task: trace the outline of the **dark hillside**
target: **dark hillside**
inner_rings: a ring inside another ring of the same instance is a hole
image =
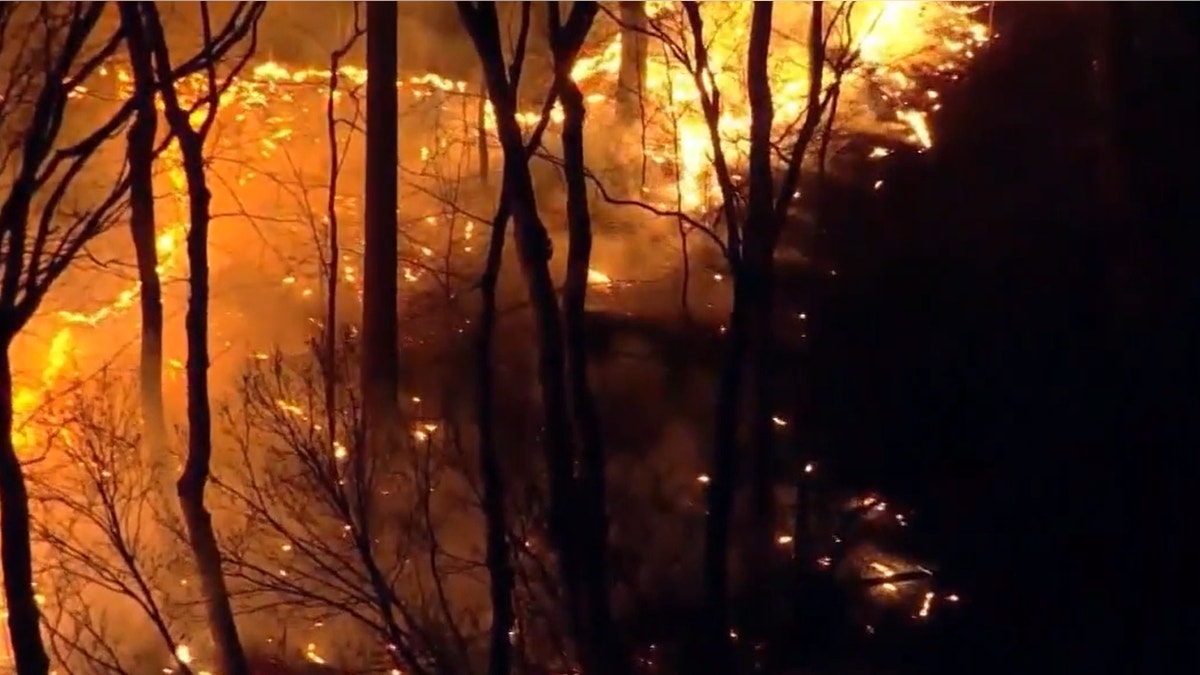
[[[1196,96],[1185,92],[1200,66],[1190,10],[1174,5],[1114,3],[1103,11],[1076,14],[1069,4],[1015,4],[997,11],[998,31],[1009,36],[978,61],[968,82],[947,95],[935,151],[892,164],[871,218],[829,227],[845,272],[820,304],[826,313],[814,334],[816,415],[852,475],[918,506],[920,525],[949,569],[970,572],[964,582],[975,596],[966,618],[932,653],[947,672],[1012,672],[1012,668],[1063,664],[1073,672],[1163,672],[1185,637],[1182,612],[1161,610],[1178,591],[1157,586],[1184,566],[1173,544],[1181,532],[1184,487],[1195,485],[1195,431],[1188,412],[1196,410],[1196,172],[1188,166],[1198,144]],[[1118,649],[1138,662],[1114,662]]]

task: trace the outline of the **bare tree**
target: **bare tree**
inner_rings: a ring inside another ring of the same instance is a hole
[[[123,383],[103,372],[56,406],[58,431],[47,439],[47,462],[33,479],[32,496],[37,506],[36,539],[48,548],[42,574],[48,582],[48,601],[55,615],[45,623],[56,662],[69,672],[139,672],[137,653],[150,648],[169,659],[181,651],[182,619],[186,614],[183,598],[174,597],[173,556],[169,555],[170,543],[156,538],[156,494],[160,486],[157,476],[146,471],[138,453],[142,442],[136,403]],[[104,611],[121,611],[132,622],[144,620],[152,636],[147,645],[139,638],[130,645],[131,631],[121,635],[108,634]],[[177,660],[177,668],[186,675],[193,672],[185,660]]]
[[[828,154],[827,140],[814,144],[836,104],[842,77],[858,57],[849,47],[834,58],[825,52],[833,30],[848,34],[850,2],[840,6],[833,18],[824,15],[822,2],[811,2],[805,41],[808,54],[806,102],[795,119],[778,119],[773,96],[769,58],[774,35],[772,6],[759,2],[750,10],[743,85],[749,112],[749,137],[731,143],[721,122],[725,103],[710,60],[713,35],[723,21],[706,22],[705,15],[713,10],[695,2],[683,2],[676,11],[667,11],[645,20],[646,32],[660,45],[669,64],[682,67],[691,80],[706,132],[716,193],[716,226],[705,225],[682,201],[676,212],[630,200],[615,199],[604,193],[609,202],[639,206],[656,215],[674,217],[707,237],[721,253],[733,284],[732,308],[723,329],[726,349],[718,385],[711,471],[707,471],[707,520],[703,564],[708,607],[703,654],[720,669],[733,667],[730,640],[729,577],[730,529],[743,454],[750,469],[751,524],[744,549],[747,579],[759,578],[775,547],[774,456],[771,356],[774,351],[774,259],[781,230],[796,216],[791,212],[798,199],[802,169],[817,144],[821,155]],[[752,378],[748,407],[745,386],[747,371]],[[743,430],[748,427],[750,443],[742,448]]]
[[[601,425],[588,375],[587,339],[584,321],[592,247],[592,227],[584,151],[584,128],[586,112],[583,93],[570,76],[585,36],[599,9],[597,3],[579,3],[583,11],[573,11],[564,25],[557,4],[550,4],[548,14],[550,39],[556,86],[564,111],[561,135],[563,150],[563,171],[567,188],[567,213],[569,240],[565,280],[562,295],[569,401],[580,452],[577,474],[580,526],[576,535],[579,560],[587,568],[579,571],[584,577],[581,601],[587,604],[579,610],[580,620],[587,622],[585,648],[595,650],[583,660],[598,672],[612,673],[627,672],[630,666],[617,640],[610,605],[610,586],[607,566],[609,525],[607,516],[606,457]]]
[[[480,282],[481,304],[479,330],[476,340],[476,423],[479,436],[479,456],[483,506],[486,523],[486,562],[489,574],[492,621],[490,630],[488,675],[507,675],[511,669],[511,644],[509,635],[514,623],[513,593],[515,581],[508,539],[506,488],[496,441],[495,419],[493,345],[496,323],[496,291],[501,265],[508,218],[507,208],[503,199],[492,221],[485,266]]]
[[[509,543],[508,498],[496,436],[494,343],[497,318],[497,291],[510,212],[508,201],[501,195],[493,218],[484,267],[480,280],[480,316],[475,346],[476,384],[476,424],[479,437],[479,458],[482,489],[481,500],[486,522],[486,563],[489,573],[492,620],[490,631],[488,675],[506,675],[512,668],[512,633],[515,620],[514,593],[517,581]],[[508,69],[513,88],[519,85],[524,56],[531,24],[526,3],[519,31],[514,66]],[[551,119],[549,113],[556,100],[557,87],[548,97],[541,115],[524,148],[527,157],[539,146]],[[482,117],[486,99],[486,91],[480,106],[480,124],[481,149],[487,149]]]
[[[0,208],[0,425],[0,556],[2,562],[9,629],[18,671],[32,675],[46,674],[49,663],[39,629],[39,612],[33,588],[28,496],[23,468],[13,438],[13,384],[8,352],[14,338],[34,314],[51,287],[85,245],[112,223],[124,198],[129,181],[124,170],[100,195],[84,195],[86,171],[104,144],[118,132],[132,113],[132,105],[122,105],[99,123],[77,136],[66,122],[80,88],[119,47],[121,34],[98,29],[106,2],[77,2],[53,4],[12,2],[0,6],[0,118],[4,136],[0,141],[0,170],[6,175],[7,189]]]
[[[517,87],[527,45],[525,38],[531,3],[522,4],[522,29],[510,60],[505,57],[497,11],[488,3],[458,3],[458,11],[480,58],[495,115],[497,132],[504,157],[503,202],[513,216],[518,253],[538,334],[538,375],[546,430],[542,441],[549,482],[548,530],[556,555],[559,580],[565,590],[565,606],[579,661],[587,672],[617,672],[623,668],[615,640],[604,560],[608,552],[604,489],[604,451],[586,377],[582,343],[582,314],[590,253],[590,223],[588,219],[582,155],[583,103],[581,92],[570,80],[571,69],[599,9],[596,3],[575,3],[564,22],[554,4],[548,8],[555,76],[547,106],[559,95],[573,116],[563,136],[573,150],[574,198],[571,203],[572,243],[569,261],[567,308],[561,309],[548,264],[551,254],[547,231],[539,213],[530,173],[528,152],[517,117]],[[581,451],[577,450],[576,433],[583,438]],[[577,349],[569,348],[573,330]]]
[[[572,498],[574,447],[571,436],[569,413],[565,403],[565,365],[562,328],[557,296],[549,270],[550,240],[538,212],[525,144],[517,118],[517,94],[515,83],[524,64],[526,40],[517,41],[510,67],[502,48],[500,22],[496,8],[488,3],[457,3],[460,17],[475,44],[486,79],[504,158],[501,194],[514,219],[516,245],[538,329],[539,354],[538,377],[542,394],[546,429],[543,447],[549,478],[549,529],[558,557],[558,568],[562,582],[573,598],[578,587],[576,572],[578,565],[571,540],[573,535]],[[531,4],[522,3],[522,36],[527,35]],[[571,603],[571,617],[578,603]]]
[[[329,157],[328,185],[325,217],[327,225],[326,240],[327,252],[323,262],[325,281],[326,300],[322,350],[325,373],[325,406],[328,416],[326,423],[331,437],[337,437],[337,418],[333,413],[336,409],[338,369],[336,365],[338,350],[338,293],[342,267],[341,257],[339,217],[337,210],[338,189],[345,153],[338,132],[340,126],[347,125],[353,130],[358,120],[339,120],[336,111],[336,94],[340,87],[340,70],[345,57],[365,33],[365,29],[360,20],[359,4],[354,4],[354,21],[351,33],[344,43],[330,54],[329,95],[326,102],[326,128]]]
[[[385,425],[397,406],[399,371],[398,294],[398,122],[397,57],[398,7],[390,1],[367,4],[367,60],[370,77],[367,84],[367,117],[364,255],[363,323],[364,357],[370,365],[361,372],[364,399],[368,407],[369,425]]]
[[[363,657],[362,668],[380,664],[420,674],[468,672],[474,635],[468,610],[454,602],[455,589],[478,568],[475,564],[456,559],[440,542],[445,530],[439,520],[448,506],[431,500],[453,499],[454,489],[446,481],[445,458],[454,454],[446,447],[439,424],[414,420],[412,433],[404,436],[389,453],[373,453],[367,445],[363,401],[353,387],[339,387],[336,411],[325,411],[321,370],[311,363],[285,363],[277,358],[273,363],[259,363],[243,380],[240,403],[226,414],[230,431],[237,434],[242,453],[234,474],[219,483],[245,517],[245,528],[229,550],[231,573],[251,609],[290,610],[359,632],[360,641],[346,646]],[[338,351],[339,382],[353,382],[358,357],[353,341],[344,340]],[[332,440],[323,421],[336,416],[342,436]]]
[[[167,428],[163,398],[163,313],[161,280],[158,273],[157,236],[153,183],[158,114],[155,104],[155,78],[152,58],[136,5],[124,2],[118,6],[133,74],[137,111],[127,137],[127,160],[130,172],[130,232],[135,252],[140,291],[141,326],[140,355],[140,392],[151,466],[166,467]]]
[[[732,665],[729,631],[728,586],[729,531],[739,464],[744,370],[749,359],[755,401],[750,408],[751,527],[748,558],[757,566],[770,555],[774,537],[773,423],[770,402],[770,356],[773,350],[774,272],[775,249],[797,194],[802,165],[836,88],[824,86],[826,29],[822,2],[812,2],[808,34],[808,90],[806,106],[797,125],[787,125],[782,176],[776,179],[777,136],[769,66],[774,8],[768,3],[755,4],[751,18],[746,79],[751,118],[748,157],[748,181],[744,212],[739,207],[742,192],[732,179],[736,168],[724,151],[720,125],[720,91],[712,86],[704,34],[705,25],[698,2],[684,2],[683,10],[691,37],[687,54],[711,141],[726,236],[723,249],[733,280],[733,304],[728,322],[728,350],[718,390],[713,468],[708,495],[708,518],[704,564],[709,616],[706,632],[718,664]]]
[[[178,143],[188,187],[189,225],[187,248],[189,267],[189,302],[186,320],[188,353],[187,375],[189,444],[183,472],[177,483],[179,501],[204,595],[210,629],[222,671],[234,675],[248,675],[248,668],[221,571],[221,557],[210,515],[204,504],[204,492],[209,478],[212,453],[210,401],[208,387],[208,303],[209,297],[208,240],[211,196],[205,174],[204,143],[218,115],[221,94],[244,67],[255,47],[257,22],[265,8],[265,2],[239,2],[221,28],[215,32],[207,3],[199,6],[205,49],[214,53],[227,53],[249,36],[247,48],[221,77],[215,59],[209,59],[205,68],[205,82],[195,103],[204,113],[198,126],[192,126],[192,113],[178,93],[170,55],[157,8],[153,1],[138,4],[147,42],[152,51],[167,122]]]

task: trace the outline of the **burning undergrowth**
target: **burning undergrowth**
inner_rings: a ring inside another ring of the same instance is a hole
[[[338,91],[328,92],[330,71],[266,63],[235,83],[225,95],[208,162],[214,185],[214,274],[230,276],[228,296],[254,297],[249,269],[262,273],[260,284],[274,280],[300,301],[316,301],[320,246],[317,234],[327,217],[328,156],[322,118],[325,96],[335,98],[343,152],[341,185],[361,185],[362,69],[341,66]],[[453,295],[455,282],[469,289],[483,246],[493,193],[477,183],[479,98],[470,84],[429,73],[410,76],[401,84],[407,130],[401,140],[405,193],[403,226],[409,262],[404,271],[404,281],[431,280]],[[849,139],[868,131],[875,135],[909,137],[922,146],[932,143],[924,117],[937,108],[935,83],[954,76],[987,35],[966,13],[972,7],[849,3],[829,30],[839,32],[843,50],[856,49],[859,57],[848,77],[837,129]],[[651,53],[647,68],[647,96],[643,154],[667,173],[653,181],[648,197],[658,206],[698,207],[712,199],[705,137],[695,102],[695,82],[669,49],[681,27],[666,2],[656,12],[649,32],[669,46],[662,54]],[[168,282],[184,274],[180,253],[186,224],[182,202],[183,175],[169,151],[160,183],[167,225],[158,237],[160,271]],[[745,41],[741,11],[713,3],[713,83],[736,91],[742,74],[738,54]],[[594,124],[606,125],[614,115],[610,93],[620,49],[620,37],[595,46],[596,54],[577,63],[575,77],[589,87]],[[117,287],[115,302],[90,310],[60,310],[56,322],[89,331],[134,308],[138,288],[110,273],[109,280],[89,278],[89,296],[100,296],[104,287]],[[360,200],[351,193],[335,196],[336,210],[349,226],[343,244],[343,281],[353,288],[358,282]],[[784,43],[776,60],[782,125],[789,124],[804,97],[787,84],[804,65],[794,52],[803,46]],[[651,275],[624,267],[616,255],[607,267],[600,238],[597,281],[656,279],[676,263],[669,254]],[[721,133],[734,151],[745,132],[744,102],[727,98]],[[120,65],[101,71],[110,81],[78,90],[79,99],[97,92],[128,92],[131,76]],[[46,338],[54,347],[44,360],[51,364],[39,379],[53,381],[63,352],[79,344],[70,337]],[[609,218],[670,234],[673,223],[648,222],[636,211],[621,209]],[[99,243],[94,262],[119,259],[124,247]],[[628,157],[597,152],[605,160],[629,168]],[[42,386],[32,383],[20,398],[36,401]],[[260,309],[278,303],[270,292],[263,302],[244,302]],[[613,243],[628,245],[629,229],[623,227]],[[484,128],[491,130],[490,106],[484,106]],[[538,114],[532,109],[525,116],[531,124]]]

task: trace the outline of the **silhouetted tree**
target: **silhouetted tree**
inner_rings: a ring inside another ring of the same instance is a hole
[[[508,541],[507,493],[496,440],[495,419],[495,370],[493,352],[497,313],[496,290],[498,283],[509,216],[506,202],[502,196],[492,223],[484,269],[480,281],[481,302],[479,332],[476,337],[476,423],[479,436],[479,455],[482,498],[486,527],[486,563],[489,575],[489,591],[492,614],[489,641],[488,675],[506,675],[511,671],[512,653],[510,634],[514,621],[513,593],[515,583],[512,558]]]
[[[141,315],[140,364],[140,397],[145,425],[148,455],[155,470],[166,466],[167,427],[163,399],[163,313],[161,280],[158,272],[157,231],[154,204],[153,174],[158,125],[158,112],[155,106],[155,77],[152,57],[141,22],[137,6],[131,2],[118,5],[134,80],[134,99],[137,103],[137,111],[127,136],[127,158],[130,174],[130,232],[135,251]]]
[[[689,65],[709,132],[725,230],[723,252],[733,280],[733,304],[727,324],[727,352],[718,387],[713,466],[708,494],[708,518],[704,557],[705,581],[709,608],[706,633],[716,663],[723,669],[732,667],[729,627],[729,540],[735,488],[740,466],[744,376],[748,369],[752,385],[748,450],[751,490],[751,525],[747,541],[748,576],[753,579],[770,556],[774,538],[774,449],[771,395],[775,249],[797,195],[802,165],[831,100],[838,94],[837,81],[850,62],[828,64],[825,52],[826,25],[822,2],[812,2],[807,39],[809,57],[807,103],[795,126],[788,124],[786,138],[778,139],[769,68],[774,7],[769,3],[756,3],[752,11],[748,46],[746,84],[751,117],[744,208],[742,202],[743,189],[734,182],[734,167],[722,147],[720,90],[707,84],[710,76],[704,19],[698,2],[682,3],[690,40],[683,58]],[[785,149],[782,174],[776,170],[776,146],[780,141]],[[823,81],[827,65],[833,66],[835,84],[827,87]]]
[[[111,187],[78,210],[67,207],[70,200],[78,199],[79,182],[104,144],[118,133],[133,112],[133,103],[124,104],[89,131],[74,137],[64,134],[64,123],[76,92],[120,46],[120,31],[103,32],[99,27],[106,3],[76,2],[53,4],[13,2],[0,5],[0,70],[0,121],[5,192],[0,208],[0,543],[8,627],[18,671],[25,675],[46,675],[50,665],[39,629],[39,611],[33,588],[28,493],[18,448],[13,435],[14,411],[12,372],[8,351],[17,333],[27,324],[52,286],[83,247],[115,220],[128,188],[128,174],[122,169]]]
[[[569,239],[562,305],[566,351],[566,371],[570,410],[579,447],[579,457],[576,481],[579,487],[577,546],[585,582],[580,600],[587,604],[578,610],[580,621],[585,621],[588,640],[584,646],[595,651],[582,661],[606,673],[626,672],[630,665],[617,641],[610,606],[610,585],[607,561],[609,525],[607,512],[606,455],[601,425],[588,375],[588,357],[586,331],[584,320],[592,249],[592,229],[584,145],[585,104],[583,93],[570,76],[584,38],[598,10],[597,3],[578,3],[584,11],[573,11],[567,24],[563,24],[557,4],[548,6],[549,35],[556,85],[564,114],[561,136],[563,151],[563,172],[567,189],[567,224]]]
[[[145,668],[137,654],[119,648],[130,627],[143,620],[151,636],[147,646],[166,656],[179,653],[183,631],[182,612],[187,589],[174,584],[172,541],[158,542],[148,521],[162,485],[158,475],[146,471],[141,452],[143,422],[133,387],[103,371],[95,381],[84,383],[54,410],[58,430],[44,441],[46,462],[32,479],[31,493],[36,506],[35,531],[38,542],[46,546],[41,576],[46,583],[45,628],[57,667],[67,672],[133,674]],[[106,620],[105,611],[110,602],[129,602],[134,611],[118,627]],[[174,666],[184,675],[193,675],[193,668],[181,658]]]
[[[491,3],[457,2],[462,23],[471,36],[483,68],[504,159],[502,198],[513,217],[517,250],[537,330],[539,363],[538,372],[545,427],[543,449],[549,482],[548,530],[556,554],[559,579],[565,593],[565,608],[580,663],[588,673],[610,673],[621,666],[611,634],[611,611],[603,564],[584,558],[607,550],[602,477],[604,456],[592,410],[590,449],[578,453],[575,435],[584,416],[574,414],[590,406],[587,392],[581,397],[568,382],[570,357],[563,313],[549,268],[551,244],[539,212],[529,165],[529,152],[518,121],[517,87],[527,44],[523,37],[517,41],[511,60],[505,57],[497,11]],[[562,88],[598,11],[597,3],[575,2],[564,23],[557,15],[557,7],[551,8],[551,43],[556,74],[553,89],[546,102],[547,111],[557,96],[572,96]],[[578,282],[580,262],[585,283],[588,253],[583,240],[575,240],[575,275]],[[575,200],[576,231],[590,234],[585,201]],[[575,88],[575,117],[568,138],[583,131],[579,91]],[[522,24],[529,22],[532,3],[522,3]],[[584,295],[576,289],[570,302],[580,308]],[[582,154],[578,155],[576,178],[582,178]],[[586,378],[581,374],[577,381],[586,389]],[[576,465],[589,466],[577,474]],[[579,362],[587,363],[580,350]]]
[[[209,627],[222,671],[234,675],[249,675],[246,657],[238,634],[221,567],[221,554],[204,499],[212,457],[211,407],[208,378],[209,288],[208,239],[211,195],[205,171],[204,145],[218,115],[221,94],[248,62],[256,43],[257,23],[266,7],[264,2],[241,2],[236,6],[219,30],[214,31],[208,3],[199,3],[204,48],[212,53],[227,53],[249,36],[246,49],[222,77],[218,75],[216,59],[208,59],[194,108],[181,100],[157,6],[152,1],[138,4],[147,43],[152,51],[167,123],[177,141],[187,182],[189,227],[187,241],[189,300],[186,321],[188,359],[187,372],[188,453],[176,488],[204,598]],[[192,116],[202,110],[200,123],[193,127]]]
[[[277,356],[272,362],[258,363],[244,378],[239,392],[241,400],[225,419],[240,452],[233,475],[218,482],[244,515],[244,529],[232,539],[228,554],[231,577],[237,580],[250,607],[284,607],[347,619],[363,629],[368,639],[360,645],[362,665],[377,663],[422,675],[469,672],[472,617],[466,608],[453,603],[448,587],[463,582],[471,567],[456,564],[440,543],[444,531],[437,521],[444,508],[430,501],[453,490],[446,488],[446,458],[455,454],[436,425],[414,422],[414,433],[396,435],[385,454],[372,447],[365,425],[365,403],[352,387],[359,364],[354,341],[342,340],[333,366],[339,372],[335,411],[323,410],[327,366],[317,359],[297,364],[285,363]],[[335,418],[341,437],[331,438],[326,423]]]
[[[397,53],[398,9],[395,2],[367,3],[367,66],[371,75],[367,84],[367,96],[363,294],[363,357],[368,365],[361,373],[368,428],[374,433],[394,414],[397,402],[399,373],[398,293],[398,126]]]
[[[345,154],[338,133],[339,126],[346,123],[352,130],[358,121],[357,117],[361,110],[356,101],[355,119],[341,121],[336,114],[336,96],[327,96],[325,114],[326,134],[329,156],[328,183],[325,208],[327,252],[322,263],[326,296],[321,351],[324,367],[325,410],[330,411],[326,424],[331,437],[337,437],[337,417],[331,413],[335,409],[339,374],[336,364],[338,349],[338,294],[342,270],[339,215],[336,208],[339,184]],[[359,4],[355,3],[352,30],[345,42],[330,54],[329,87],[330,92],[340,91],[342,61],[366,32],[360,18]]]
[[[497,441],[496,419],[494,346],[497,317],[497,292],[510,213],[509,201],[501,194],[492,221],[484,267],[480,279],[480,320],[475,340],[476,422],[479,439],[479,457],[483,507],[486,525],[486,563],[489,573],[492,619],[489,637],[488,675],[506,675],[512,668],[511,632],[515,619],[513,595],[516,583],[513,559],[508,540],[508,490],[504,479]],[[519,66],[509,70],[513,87],[518,86],[531,23],[529,15],[530,4],[525,3],[513,62]],[[527,156],[538,147],[551,118],[543,113],[525,145]],[[482,150],[487,148],[483,116],[486,100],[486,82],[484,96],[480,104],[479,130]],[[557,94],[551,91],[546,107],[552,106]]]

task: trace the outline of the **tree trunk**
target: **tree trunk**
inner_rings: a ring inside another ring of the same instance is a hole
[[[479,55],[493,109],[504,162],[502,197],[513,216],[515,242],[535,322],[538,351],[538,378],[545,424],[542,446],[548,474],[548,529],[564,594],[569,627],[581,655],[588,660],[585,669],[601,660],[588,636],[590,608],[595,591],[586,592],[584,582],[590,570],[581,559],[580,541],[592,518],[578,494],[580,486],[575,478],[576,457],[567,392],[567,354],[557,292],[549,268],[551,241],[540,215],[528,164],[531,148],[527,146],[517,120],[516,82],[510,81],[510,74],[519,72],[519,63],[506,69],[497,14],[494,4],[461,2],[456,5]],[[575,3],[561,33],[556,31],[555,53],[561,62],[572,63],[598,10],[596,3]],[[527,31],[530,3],[523,4],[524,27]],[[561,93],[556,80],[551,99]]]
[[[775,494],[776,459],[774,412],[774,359],[776,348],[774,312],[775,274],[775,249],[795,198],[804,159],[826,110],[835,106],[841,74],[826,93],[824,82],[825,66],[825,32],[822,2],[812,2],[808,30],[809,70],[808,103],[783,180],[776,187],[771,156],[774,110],[768,68],[773,16],[771,3],[757,3],[754,8],[749,43],[747,86],[751,112],[749,167],[750,192],[746,217],[743,275],[751,290],[749,297],[750,364],[753,387],[750,426],[751,520],[745,558],[747,579],[766,579],[775,554],[776,501]],[[752,592],[770,593],[770,588],[751,588]],[[817,194],[815,203],[819,205],[822,196]]]
[[[371,75],[367,84],[367,104],[364,267],[363,274],[363,366],[361,370],[365,424],[369,432],[381,431],[379,426],[394,418],[398,397],[399,378],[398,295],[398,224],[396,212],[398,207],[398,126],[397,54],[398,10],[395,2],[367,3],[367,65]]]
[[[477,419],[480,448],[480,464],[483,489],[483,506],[486,523],[486,563],[489,574],[492,617],[488,675],[507,675],[511,670],[512,652],[509,634],[514,622],[513,593],[515,582],[507,539],[508,533],[506,513],[507,498],[495,436],[493,341],[497,314],[496,293],[509,214],[502,196],[493,222],[485,267],[481,280],[481,311],[477,348]]]
[[[207,373],[209,365],[208,344],[209,292],[208,240],[210,195],[204,174],[201,142],[189,128],[190,133],[180,134],[180,142],[188,184],[190,227],[187,238],[187,252],[189,264],[189,302],[185,319],[188,356],[186,371],[187,388],[188,452],[184,470],[177,483],[177,493],[201,583],[209,626],[222,672],[232,675],[250,675],[229,599],[221,565],[221,555],[213,528],[211,516],[204,503],[212,456],[211,411]]]
[[[139,376],[140,398],[151,468],[156,483],[166,484],[171,471],[167,456],[167,430],[163,397],[163,314],[161,281],[158,272],[156,221],[154,207],[153,181],[154,147],[157,131],[158,114],[154,104],[154,74],[152,58],[136,5],[127,3],[119,6],[122,24],[125,31],[138,99],[136,115],[128,133],[127,154],[130,170],[130,229],[135,251],[140,291],[141,335]]]
[[[752,587],[753,580],[766,579],[774,542],[774,453],[773,392],[773,304],[775,231],[781,226],[776,220],[787,215],[774,213],[775,180],[771,156],[774,111],[768,68],[772,21],[772,4],[760,3],[754,6],[748,52],[747,87],[751,111],[749,166],[749,194],[744,238],[743,283],[752,290],[747,294],[751,386],[749,466],[750,470],[750,523],[745,551],[743,572]]]
[[[340,231],[337,204],[341,166],[337,128],[336,101],[332,93],[339,90],[341,60],[359,37],[356,8],[356,31],[347,43],[331,54],[329,88],[331,94],[326,101],[326,141],[328,145],[329,159],[326,209],[328,257],[325,262],[325,316],[321,346],[319,352],[323,361],[323,374],[326,432],[331,445],[338,441],[338,399],[337,390],[340,378],[338,342],[338,297],[341,266]]]
[[[610,604],[609,577],[607,561],[609,524],[607,515],[606,458],[601,426],[589,380],[584,318],[592,242],[592,234],[584,153],[584,127],[585,111],[583,94],[569,76],[573,60],[558,64],[559,92],[564,112],[562,137],[567,198],[569,241],[563,297],[563,311],[566,341],[568,387],[571,412],[581,450],[579,478],[580,514],[584,519],[578,538],[580,562],[586,566],[581,572],[586,603],[587,638],[584,645],[589,652],[583,666],[591,673],[628,673],[629,665],[618,642]]]
[[[579,515],[575,497],[574,470],[575,457],[565,386],[566,367],[563,330],[554,283],[549,270],[550,242],[546,229],[539,215],[520,130],[515,121],[515,108],[507,104],[497,115],[505,161],[504,195],[514,214],[515,240],[530,304],[534,313],[538,351],[538,377],[544,420],[543,452],[549,475],[548,529],[556,553],[558,571],[566,593],[568,612],[574,632],[577,638],[582,622],[579,612],[582,608],[576,538],[578,533]]]
[[[230,675],[249,675],[247,660],[238,632],[223,574],[221,554],[204,499],[211,468],[212,449],[211,408],[208,377],[209,359],[208,346],[209,286],[208,239],[211,194],[207,185],[203,152],[208,121],[198,131],[193,127],[188,113],[180,104],[172,77],[171,59],[156,6],[153,2],[140,3],[148,43],[153,50],[156,74],[161,85],[166,118],[178,143],[188,191],[189,223],[186,246],[189,269],[189,300],[185,320],[187,352],[186,378],[187,390],[188,448],[183,471],[176,484],[177,495],[196,567],[206,611],[208,627],[213,641],[220,672]],[[216,115],[218,91],[211,93],[209,116]],[[209,71],[210,87],[215,85],[216,75]]]
[[[151,466],[162,476],[163,468],[170,466],[165,457],[168,436],[163,395],[163,313],[161,281],[157,269],[156,227],[151,183],[152,161],[133,160],[134,153],[150,155],[156,126],[153,122],[144,129],[138,129],[143,118],[140,112],[130,134],[130,227],[135,249],[136,261],[140,287],[141,343],[139,372],[140,396],[149,449],[153,452]],[[133,138],[147,133],[149,142]]]
[[[770,314],[771,271],[773,246],[769,234],[773,216],[774,180],[771,161],[771,130],[774,114],[766,68],[772,20],[770,3],[756,3],[751,28],[748,62],[747,85],[752,110],[749,159],[749,196],[743,231],[743,249],[735,252],[731,261],[734,291],[727,335],[729,343],[718,392],[714,471],[710,483],[706,539],[705,570],[710,615],[707,628],[718,667],[732,667],[728,599],[729,588],[728,567],[729,531],[737,482],[744,368],[751,359],[755,400],[750,411],[751,525],[746,544],[743,573],[751,584],[763,572],[761,559],[769,554],[773,505],[772,479],[770,468],[772,423],[765,373],[770,364],[765,359],[763,315]]]
[[[775,561],[776,543],[776,504],[775,487],[778,474],[774,416],[775,361],[774,310],[774,275],[772,255],[767,254],[767,261],[762,261],[762,253],[747,257],[747,284],[754,290],[750,292],[749,349],[749,446],[747,450],[749,487],[749,519],[742,557],[746,592],[765,602],[774,590],[762,584],[772,578],[771,569]]]
[[[616,97],[619,115],[622,121],[629,122],[640,119],[647,55],[647,37],[644,32],[647,26],[647,15],[644,1],[621,1],[619,5],[621,48]]]
[[[186,369],[188,436],[187,454],[176,490],[190,548],[194,558],[219,672],[229,675],[249,675],[247,660],[240,640],[222,570],[221,554],[204,497],[211,469],[212,451],[211,409],[208,376],[209,269],[208,240],[211,195],[205,175],[204,143],[219,108],[220,82],[216,72],[216,61],[254,27],[266,3],[240,4],[224,28],[215,33],[230,38],[218,44],[211,40],[204,46],[208,84],[206,117],[196,129],[178,98],[171,57],[155,2],[138,3],[146,44],[151,53],[167,122],[178,144],[187,185],[189,226],[186,247],[189,269],[189,299],[185,322],[188,357]],[[208,4],[199,6],[209,26]],[[246,65],[243,59],[233,72]],[[123,15],[133,21],[133,14]]]
[[[707,647],[703,656],[717,672],[732,672],[732,647],[730,643],[729,568],[730,529],[738,474],[739,432],[741,414],[743,375],[748,348],[747,319],[750,289],[740,275],[735,273],[733,304],[726,333],[727,346],[717,391],[714,454],[706,498],[706,521],[703,566],[706,599],[705,640]]]
[[[29,499],[22,467],[13,442],[13,386],[8,351],[13,335],[7,329],[0,337],[0,444],[0,565],[3,571],[7,624],[17,671],[22,675],[46,675],[49,670],[49,662],[40,631],[40,614],[33,585],[31,536]]]
[[[490,166],[489,143],[487,128],[487,93],[486,82],[481,79],[480,94],[477,109],[476,125],[478,158],[478,168],[480,180],[483,185],[487,185],[489,181]]]
[[[568,596],[569,613],[574,614],[581,606],[579,595],[579,571],[576,542],[578,518],[574,480],[574,452],[565,387],[566,368],[562,326],[557,295],[549,269],[550,240],[538,212],[519,129],[512,114],[504,114],[502,140],[505,157],[504,195],[514,214],[515,240],[536,325],[538,352],[538,377],[544,420],[543,452],[549,475],[548,527],[557,555],[559,572]],[[578,617],[573,620],[578,628]]]

